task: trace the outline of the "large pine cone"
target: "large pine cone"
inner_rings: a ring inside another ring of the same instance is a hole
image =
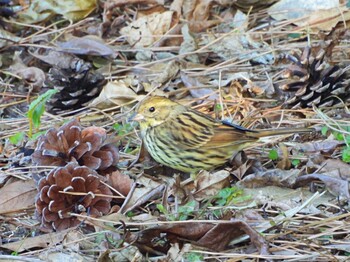
[[[79,225],[80,222],[77,217],[71,215],[71,213],[85,214],[94,217],[99,217],[106,214],[110,211],[111,207],[110,203],[112,199],[111,197],[112,193],[108,187],[102,183],[97,173],[93,170],[84,166],[79,166],[75,163],[70,163],[63,167],[58,167],[54,169],[46,176],[39,181],[38,188],[39,193],[36,198],[36,215],[41,222],[41,229],[44,231],[50,231],[54,230],[59,231]],[[68,193],[81,193],[75,195]]]
[[[305,48],[301,56],[289,56],[290,60],[292,60],[294,64],[289,66],[285,72],[284,77],[288,79],[286,83],[279,86],[279,88],[289,94],[285,103],[285,107],[292,108],[302,108],[311,107],[315,105],[319,107],[330,106],[340,102],[339,99],[345,100],[350,97],[350,66],[332,65],[327,62],[328,59],[334,46],[333,41],[326,46],[318,46]]]
[[[92,71],[89,63],[75,65],[74,69],[65,69],[51,68],[48,74],[47,86],[60,90],[48,102],[48,110],[50,113],[57,114],[68,112],[82,108],[99,95],[103,87],[107,81],[105,80],[104,76],[99,73]]]
[[[68,162],[77,161],[82,166],[86,166],[95,170],[105,170],[110,167],[112,170],[117,163],[119,158],[117,146],[110,144],[106,144],[107,135],[105,129],[98,127],[88,127],[83,129],[77,120],[75,119],[70,122],[60,127],[58,130],[54,128],[49,129],[46,133],[38,139],[37,146],[32,156],[33,162],[38,165],[51,166],[65,166]]]

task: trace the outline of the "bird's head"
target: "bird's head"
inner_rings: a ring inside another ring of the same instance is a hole
[[[136,111],[136,115],[132,119],[140,123],[141,130],[144,131],[151,127],[157,126],[185,111],[186,111],[186,107],[171,100],[167,98],[158,96],[153,96],[155,97],[150,97],[141,102]]]

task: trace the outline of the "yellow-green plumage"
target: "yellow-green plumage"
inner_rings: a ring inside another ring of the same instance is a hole
[[[249,130],[239,126],[225,124],[221,123],[206,115],[163,97],[149,97],[141,103],[137,110],[136,120],[140,121],[141,133],[142,137],[147,150],[156,161],[162,164],[178,170],[191,173],[196,172],[202,169],[207,170],[213,169],[224,164],[237,152],[252,145],[262,137],[276,135],[289,134],[297,132],[309,132],[313,130],[309,129],[292,129],[270,130]]]

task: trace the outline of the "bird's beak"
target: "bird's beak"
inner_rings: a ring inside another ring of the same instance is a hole
[[[140,122],[146,119],[144,117],[142,114],[135,114],[129,118],[131,119],[129,120]]]

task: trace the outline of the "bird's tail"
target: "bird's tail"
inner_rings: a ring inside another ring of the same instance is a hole
[[[313,128],[288,128],[284,129],[266,130],[253,130],[257,132],[251,133],[249,135],[257,138],[261,138],[265,137],[290,134],[303,133],[309,133],[315,131]]]

